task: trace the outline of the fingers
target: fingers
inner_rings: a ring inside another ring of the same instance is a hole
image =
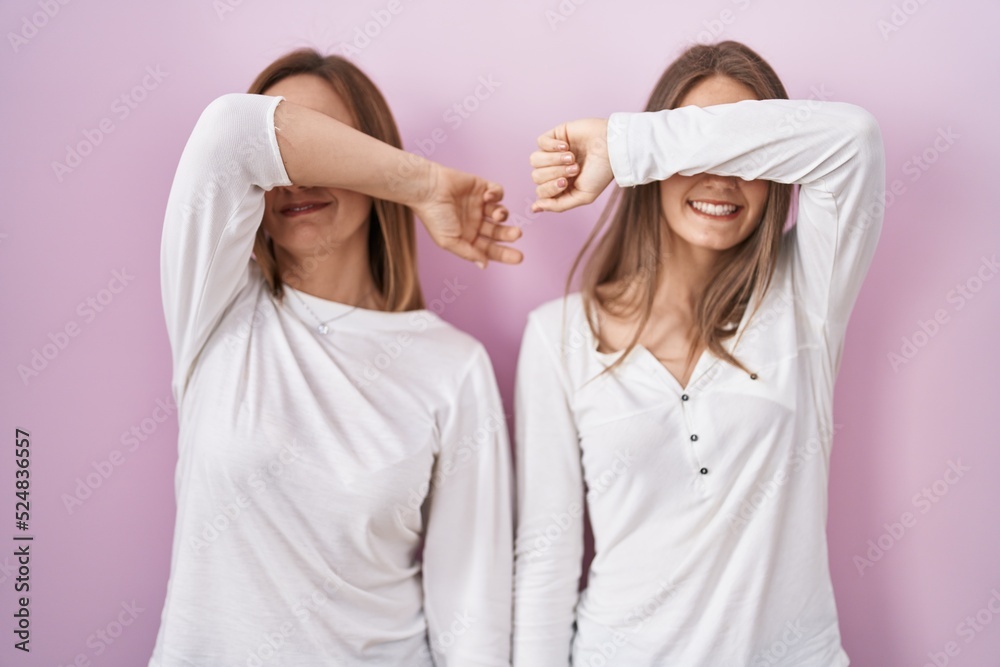
[[[504,264],[513,265],[519,264],[523,259],[523,254],[514,248],[502,245],[485,236],[480,236],[475,243],[476,248],[485,253],[490,260],[499,262]]]
[[[503,222],[507,220],[509,213],[507,208],[499,204],[489,203],[485,205],[484,214],[484,218],[486,221],[499,222]]]
[[[570,164],[572,165],[537,168],[533,170],[531,175],[533,180],[536,184],[543,184],[550,181],[556,180],[561,177],[571,177],[575,176],[579,173],[580,169],[579,165],[575,164]]]
[[[456,238],[441,246],[445,249],[463,259],[479,264],[484,268],[488,256],[484,248],[480,247],[477,238],[476,243],[472,243],[467,240],[459,238]]]
[[[487,252],[488,256],[491,260],[500,262],[509,265],[516,265],[521,263],[523,259],[523,253],[516,249],[498,244],[493,243],[488,246]]]
[[[557,196],[544,198],[540,197],[532,204],[532,212],[563,212],[579,206],[591,203],[593,198],[581,195],[580,191],[573,191]]]
[[[562,212],[572,207],[565,204],[563,200],[552,198],[539,198],[532,206],[532,212],[539,212],[543,211],[547,212]]]
[[[534,151],[529,158],[530,163],[533,168],[549,167],[560,165],[570,165],[576,163],[576,157],[574,153],[562,151],[555,152],[541,151]]]
[[[504,193],[503,187],[495,183],[487,183],[487,188],[484,197],[484,202],[498,202],[502,200]]]
[[[536,187],[536,196],[539,200],[544,199],[553,198],[565,191],[569,184],[568,178],[561,177],[551,181],[546,182]]]
[[[538,137],[537,142],[538,146],[544,151],[564,151],[568,150],[568,144],[565,138],[565,125],[560,125],[553,129]]]
[[[510,225],[495,224],[487,221],[484,221],[480,228],[479,233],[480,238],[484,238],[507,243],[513,242],[520,238],[522,234],[522,230],[518,227]]]

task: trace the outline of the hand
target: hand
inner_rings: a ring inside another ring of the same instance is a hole
[[[532,207],[532,211],[565,211],[581,205],[592,203],[611,182],[613,178],[607,147],[608,120],[604,119],[585,119],[562,124],[539,137],[537,141],[540,150],[531,154],[532,177],[537,186],[536,191],[537,200]]]
[[[431,162],[430,173],[430,185],[425,196],[412,207],[436,243],[441,247],[463,258],[476,262],[481,268],[485,268],[487,261],[492,260],[507,264],[519,264],[524,257],[519,250],[500,244],[516,241],[521,235],[521,228],[502,224],[508,218],[508,211],[500,202],[503,196],[502,187],[478,177]]]

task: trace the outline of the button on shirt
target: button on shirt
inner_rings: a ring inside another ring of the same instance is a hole
[[[750,100],[730,104],[611,116],[607,135],[616,183],[624,187],[685,174],[710,173],[799,184],[797,223],[785,232],[770,290],[754,295],[735,336],[724,342],[752,375],[704,351],[685,387],[646,349],[638,345],[617,370],[601,374],[622,352],[602,353],[586,322],[579,293],[545,304],[529,315],[518,363],[515,405],[518,491],[513,658],[515,667],[623,665],[840,667],[849,663],[841,642],[827,558],[826,532],[828,466],[833,433],[833,393],[848,318],[872,258],[881,228],[884,158],[879,126],[867,111],[845,102]],[[583,502],[594,530],[595,552],[585,592],[578,594],[583,542]]]

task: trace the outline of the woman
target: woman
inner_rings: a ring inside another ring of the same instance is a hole
[[[489,358],[482,345],[425,309],[416,274],[413,210],[438,244],[470,260],[518,263],[522,254],[502,244],[517,239],[519,231],[501,224],[507,216],[499,186],[404,153],[392,115],[376,86],[349,62],[303,49],[281,58],[259,75],[247,94],[222,95],[205,108],[181,156],[167,206],[161,255],[164,310],[173,354],[173,389],[180,415],[177,514],[170,578],[151,667],[242,665],[509,665],[512,510],[509,454],[503,412]]]
[[[881,229],[884,158],[879,127],[872,115],[854,104],[790,100],[773,69],[743,44],[730,41],[687,49],[661,76],[644,112],[567,123],[542,136],[531,160],[540,210],[561,211],[593,201],[613,179],[625,189],[611,205],[607,229],[585,266],[581,292],[537,308],[529,317],[519,361],[515,400],[518,491],[515,567],[514,665],[734,666],[846,666],[827,561],[825,530],[833,393],[847,323]],[[579,594],[585,505],[596,544],[586,590]],[[797,223],[783,234],[793,184],[799,184]]]

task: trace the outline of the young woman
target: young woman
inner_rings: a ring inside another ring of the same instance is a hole
[[[472,260],[517,263],[522,255],[503,243],[517,239],[519,231],[501,224],[507,216],[499,186],[404,153],[392,115],[376,86],[348,61],[303,50],[282,57],[259,75],[247,94],[224,94],[205,108],[183,152],[168,200],[162,240],[162,293],[173,358],[173,389],[180,413],[179,461],[176,473],[177,515],[169,583],[151,667],[298,665],[509,665],[512,528],[510,463],[503,411],[489,358],[482,345],[424,308],[416,271],[414,211],[438,244]]]
[[[828,568],[825,532],[833,392],[848,318],[875,249],[881,226],[884,160],[880,129],[870,112],[843,102],[791,101],[771,67],[746,46],[729,41],[687,50],[662,75],[644,112],[567,123],[542,136],[531,160],[540,210],[561,211],[593,201],[613,179],[624,189],[611,205],[607,230],[586,264],[581,292],[542,306],[530,314],[519,359],[515,402],[518,481],[513,661],[515,666],[744,666],[831,667],[847,665]],[[585,506],[596,544],[586,589],[579,595]],[[793,184],[799,185],[797,223],[783,234]]]

